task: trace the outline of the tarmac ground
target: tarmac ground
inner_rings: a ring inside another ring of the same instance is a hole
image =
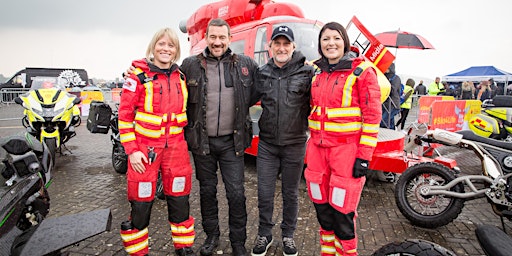
[[[70,255],[125,255],[119,234],[120,223],[128,218],[130,208],[126,196],[126,176],[115,173],[111,164],[111,151],[110,134],[91,134],[85,127],[83,119],[82,125],[76,129],[77,136],[71,139],[66,145],[69,151],[64,150],[62,155],[58,155],[54,172],[54,179],[48,191],[51,199],[51,209],[48,218],[107,208],[112,211],[112,230],[90,238],[62,250]],[[358,211],[359,216],[357,223],[360,255],[369,255],[382,246],[394,241],[402,241],[406,239],[422,239],[436,243],[452,251],[457,255],[485,255],[479,245],[475,235],[475,230],[478,224],[489,224],[501,227],[500,219],[492,210],[485,198],[467,201],[460,215],[452,222],[445,226],[434,229],[426,229],[413,226],[400,212],[395,203],[393,183],[379,181],[376,176],[376,172],[371,172],[368,177],[362,196]],[[295,234],[295,239],[300,255],[320,255],[318,227],[315,210],[307,194],[305,183],[302,183],[300,189],[300,204],[298,224]],[[149,228],[150,255],[174,255],[165,201],[155,199]],[[258,222],[257,193],[257,180],[254,156],[246,156],[245,183],[248,215],[246,248],[250,251],[256,238]],[[221,241],[215,255],[231,255],[231,250],[228,235],[228,225],[227,202],[223,186],[219,177],[219,198]],[[463,173],[472,174],[478,173],[479,163],[472,152],[440,148],[444,156],[456,159]],[[21,113],[19,106],[0,106],[0,136],[10,135],[22,131],[21,120],[6,118],[14,113]],[[193,248],[197,252],[206,237],[202,229],[199,202],[198,182],[194,178],[192,191],[190,197],[191,215],[196,218],[196,239]],[[273,230],[274,242],[266,255],[282,255],[282,245],[279,225],[282,219],[280,183],[276,188],[274,220],[276,225]],[[507,231],[511,229],[510,221],[505,221]]]

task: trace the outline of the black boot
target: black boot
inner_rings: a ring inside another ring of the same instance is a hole
[[[187,247],[186,247],[176,250],[176,255],[181,256],[188,256],[195,255],[192,249],[193,248]]]
[[[201,246],[200,253],[203,256],[208,256],[212,255],[214,251],[217,247],[219,244],[219,236],[217,236],[211,235],[213,236],[208,236],[203,245]]]
[[[247,251],[244,245],[245,244],[239,243],[235,243],[237,244],[232,244],[232,255],[235,256],[245,256],[247,255]]]

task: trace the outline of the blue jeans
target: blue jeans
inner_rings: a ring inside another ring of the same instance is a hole
[[[281,146],[270,144],[260,139],[258,147],[257,165],[258,187],[259,228],[258,235],[263,236],[267,236],[272,235],[272,227],[275,225],[272,219],[273,214],[276,183],[279,172],[281,175],[283,208],[281,228],[283,237],[292,237],[296,228],[298,213],[298,191],[303,170],[306,144],[302,143]]]
[[[247,217],[245,192],[244,185],[244,156],[236,156],[235,152],[233,136],[229,135],[218,137],[209,137],[210,155],[193,155],[196,173],[196,177],[199,182],[200,192],[200,200],[203,229],[208,236],[220,236],[218,211],[217,188],[218,180],[217,175],[217,171],[219,167],[224,184],[229,208],[229,237],[232,244],[245,244],[247,235],[246,230]]]

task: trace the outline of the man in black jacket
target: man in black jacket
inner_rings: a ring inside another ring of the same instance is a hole
[[[186,77],[188,93],[187,115],[188,124],[185,128],[185,136],[189,149],[192,153],[195,165],[196,177],[199,182],[202,225],[207,237],[200,250],[201,255],[212,255],[219,242],[220,231],[219,227],[217,189],[217,170],[219,166],[225,187],[229,208],[229,236],[234,255],[246,255],[245,245],[247,216],[244,183],[244,150],[250,145],[252,137],[252,130],[249,112],[251,91],[253,87],[253,76],[257,70],[257,63],[249,57],[232,53],[229,47],[231,37],[229,25],[223,19],[212,19],[208,25],[206,34],[207,48],[200,54],[186,58],[182,63],[181,68]]]
[[[293,238],[296,227],[298,212],[298,190],[303,168],[308,126],[308,117],[310,110],[310,90],[313,73],[313,67],[305,65],[305,57],[300,52],[295,51],[294,36],[290,27],[280,26],[274,29],[269,47],[273,57],[268,63],[260,68],[256,82],[256,93],[252,98],[252,104],[261,99],[262,114],[259,120],[259,140],[257,161],[258,187],[259,227],[255,246],[252,251],[252,255],[265,255],[273,240],[272,236],[274,200],[277,176],[281,173],[283,204],[283,220],[281,224],[283,248],[283,255],[297,255],[297,250]]]
[[[385,73],[386,78],[388,79],[391,85],[391,89],[390,93],[388,97],[382,105],[382,117],[380,127],[395,130],[395,124],[394,117],[399,113],[400,107],[401,84],[401,80],[399,76],[395,72],[395,65],[393,62]]]

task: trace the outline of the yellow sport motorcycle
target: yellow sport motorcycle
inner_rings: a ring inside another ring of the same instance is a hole
[[[483,112],[474,116],[469,120],[469,128],[476,134],[482,137],[506,141],[507,142],[512,142],[512,96],[506,95],[498,95],[490,100],[485,100],[482,104]]]
[[[55,157],[57,150],[61,150],[61,146],[65,144],[68,140],[76,135],[75,131],[75,127],[81,124],[80,111],[77,105],[81,102],[80,98],[67,92],[64,85],[58,85],[55,80],[34,81],[30,91],[21,95],[15,99],[16,103],[21,105],[25,108],[22,123],[29,133],[42,142],[46,144],[55,163]]]

